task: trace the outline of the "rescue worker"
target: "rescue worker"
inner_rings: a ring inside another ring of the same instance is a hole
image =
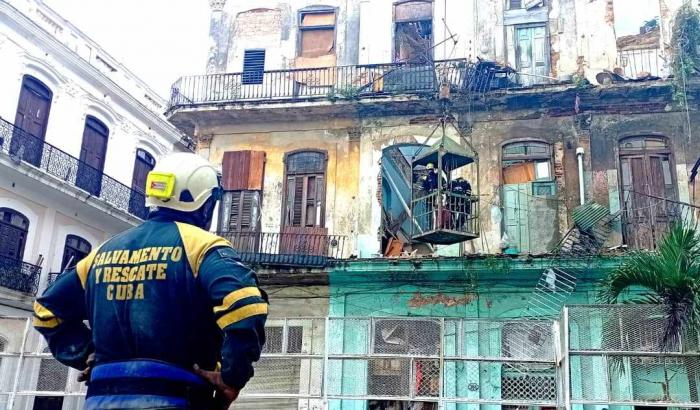
[[[34,306],[34,326],[46,339],[51,352],[61,363],[79,370],[89,382],[85,409],[226,409],[253,375],[253,362],[258,360],[265,340],[264,327],[268,308],[266,295],[259,289],[256,274],[243,265],[228,241],[209,232],[215,205],[222,193],[216,172],[205,160],[195,154],[177,153],[162,159],[147,176],[146,203],[150,210],[147,221],[108,240],[66,272],[38,298]]]

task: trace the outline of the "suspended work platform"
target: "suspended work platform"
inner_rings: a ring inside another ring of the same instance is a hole
[[[412,215],[415,221],[412,237],[413,241],[434,244],[453,244],[479,238],[478,155],[454,125],[445,119],[432,133],[442,128],[442,135],[438,142],[416,155],[412,161],[413,185],[413,192],[411,205]],[[451,125],[457,132],[466,147],[449,137],[445,129],[447,124]],[[468,167],[474,167],[470,173],[474,178],[474,182],[460,175],[468,171]]]

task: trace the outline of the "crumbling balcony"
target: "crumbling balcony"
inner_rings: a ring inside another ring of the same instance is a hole
[[[41,267],[14,259],[0,256],[0,287],[2,287],[29,294],[36,295],[38,289],[41,272]]]
[[[13,161],[29,164],[66,183],[101,199],[111,206],[141,219],[145,219],[147,212],[144,194],[129,187],[75,157],[56,147],[0,118],[0,151],[8,153]]]
[[[483,93],[500,84],[507,83],[510,71],[489,62],[473,63],[465,59],[437,61],[432,63],[396,63],[276,70],[217,74],[182,77],[172,86],[169,110],[181,107],[192,107],[200,105],[248,102],[288,101],[318,99],[332,100],[384,96],[399,94],[435,94],[441,84],[448,84],[455,93]]]
[[[288,233],[275,233],[228,231],[222,231],[219,235],[229,240],[238,253],[244,263],[255,265],[282,266],[297,267],[324,267],[336,260],[344,257],[345,237],[336,235]]]

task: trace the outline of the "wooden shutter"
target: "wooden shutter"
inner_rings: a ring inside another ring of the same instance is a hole
[[[244,190],[263,190],[266,155],[264,151],[258,151],[247,150],[243,151],[228,151],[224,153],[222,168],[222,184],[224,189],[233,191]]]
[[[259,50],[245,50],[244,55],[244,64],[242,78],[242,84],[249,85],[262,84],[263,82],[265,55],[265,49]]]

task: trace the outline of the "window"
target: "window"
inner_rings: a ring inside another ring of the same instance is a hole
[[[401,2],[394,5],[394,62],[424,63],[432,60],[433,32],[433,6],[432,1],[422,0],[415,0]]]
[[[3,259],[16,262],[22,262],[26,243],[29,224],[29,219],[17,211],[7,208],[0,208],[0,257]]]
[[[219,231],[248,232],[255,232],[259,231],[260,225],[260,214],[261,192],[254,190],[238,190],[234,191],[226,191],[222,199],[220,208],[221,210],[219,226]]]
[[[550,181],[553,179],[551,162],[552,152],[550,144],[540,142],[517,142],[508,144],[503,147],[502,154],[503,180],[505,184],[515,184],[539,181]]]
[[[303,151],[287,154],[285,158],[285,167],[286,175],[283,225],[290,227],[323,227],[325,223],[324,219],[325,205],[325,179],[327,156],[325,152],[311,151]]]
[[[67,235],[64,247],[64,251],[61,266],[61,273],[65,270],[73,267],[81,260],[89,254],[92,249],[92,245],[87,240],[75,235]]]
[[[326,8],[320,9],[308,10],[300,12],[299,28],[299,41],[298,56],[303,57],[313,58],[335,54],[335,31],[336,19],[335,10]]]
[[[653,249],[657,240],[663,235],[676,218],[674,204],[663,199],[675,200],[677,196],[673,158],[672,152],[666,138],[657,136],[636,136],[622,139],[619,144],[620,162],[621,197],[623,212],[623,233],[626,243],[632,247],[646,249]]]
[[[82,141],[80,160],[76,177],[76,185],[94,195],[99,196],[101,190],[102,180],[109,130],[106,125],[92,116],[87,116]]]
[[[545,2],[544,0],[508,0],[508,9],[512,10],[515,9],[520,9],[522,8],[529,9],[540,6],[544,6]]]
[[[242,80],[242,84],[247,85],[251,85],[262,84],[263,82],[265,59],[265,49],[256,49],[254,50],[245,50],[244,54],[244,58]]]
[[[52,98],[52,92],[48,87],[34,77],[24,75],[15,120],[15,126],[26,132],[17,132],[13,135],[10,147],[10,154],[18,156],[25,161],[37,166],[41,165],[41,159],[43,151],[43,142],[47,127]]]
[[[135,215],[145,217],[147,211],[145,208],[145,186],[148,173],[155,167],[156,161],[152,155],[143,149],[137,149],[135,158],[134,169],[132,177],[132,182],[131,186],[132,190],[129,205],[129,212]]]
[[[68,377],[68,368],[53,358],[44,358],[40,360],[39,374],[37,380],[37,391],[60,392],[64,392],[66,388]],[[38,410],[62,410],[64,398],[61,396],[38,396],[34,398],[34,404],[33,409]],[[49,353],[48,346],[43,353]]]

